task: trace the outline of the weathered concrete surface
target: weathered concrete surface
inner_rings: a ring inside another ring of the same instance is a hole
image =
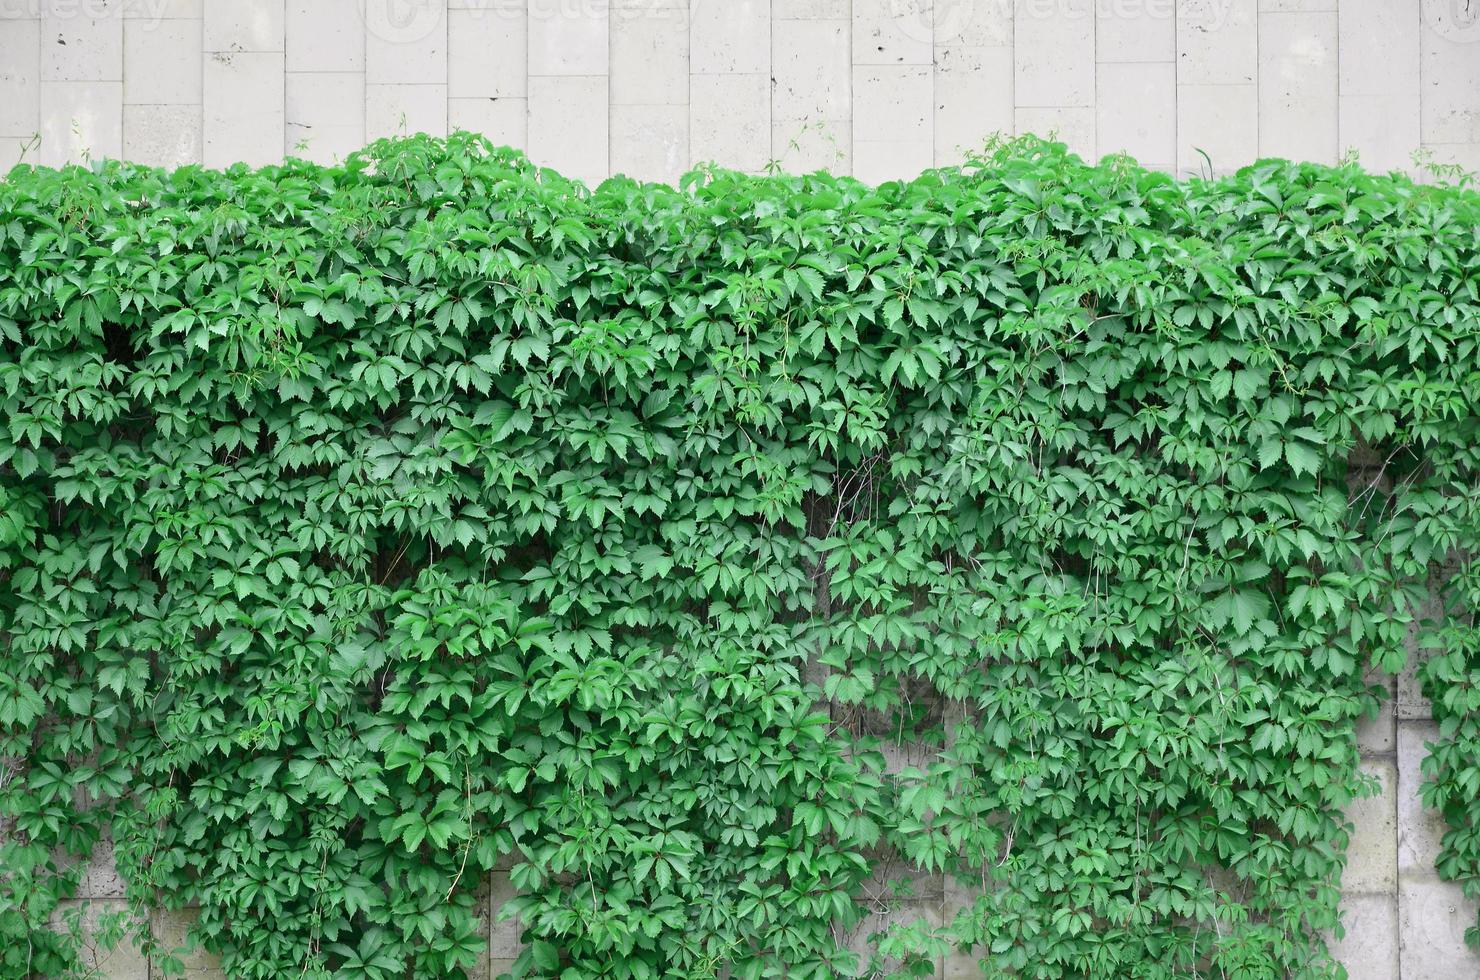
[[[120,899],[64,901],[52,921],[53,927],[61,931],[69,931],[75,922],[78,928],[82,966],[96,972],[100,980],[150,980],[150,965],[136,941],[146,927],[132,917],[128,903]],[[121,935],[115,943],[110,940]]]
[[[1399,964],[1398,938],[1399,918],[1396,896],[1391,891],[1381,894],[1344,894],[1341,904],[1345,936],[1332,942],[1332,951],[1348,972],[1348,980],[1397,980]]]
[[[1399,903],[1400,969],[1398,975],[1404,980],[1457,980],[1480,977],[1480,953],[1464,944],[1464,930],[1475,923],[1475,904],[1464,900],[1457,885],[1425,876],[1404,876],[1400,884]]]
[[[1395,764],[1389,759],[1368,759],[1362,765],[1363,772],[1377,779],[1382,790],[1381,794],[1357,799],[1347,808],[1347,816],[1353,827],[1348,853],[1348,863],[1341,881],[1343,893],[1351,895],[1392,894],[1397,884],[1397,852],[1398,814],[1396,790],[1398,778]]]
[[[1180,172],[1227,171],[1266,153],[1332,161],[1352,149],[1375,169],[1413,168],[1416,150],[1441,163],[1480,166],[1480,29],[1448,0],[529,0],[13,0],[0,4],[0,168],[10,165],[36,133],[43,138],[27,159],[53,163],[121,154],[155,163],[266,163],[289,153],[332,162],[378,135],[466,127],[530,151],[537,161],[594,181],[613,172],[664,180],[703,160],[756,171],[776,159],[789,168],[827,167],[878,180],[957,162],[996,133],[1054,132],[1086,156],[1127,151],[1147,165]],[[1405,687],[1399,717],[1421,717],[1422,707]]]
[[[151,927],[154,938],[169,955],[174,957],[183,968],[183,980],[224,980],[226,974],[221,970],[218,958],[193,944],[188,936],[188,932],[198,913],[195,909],[157,910],[152,914]]]

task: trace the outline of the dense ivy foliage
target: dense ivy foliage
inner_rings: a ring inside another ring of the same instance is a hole
[[[1320,935],[1335,924],[1349,800],[1366,790],[1352,734],[1416,629],[1435,650],[1423,674],[1443,726],[1425,790],[1450,821],[1439,870],[1480,892],[1480,571],[1462,558],[1480,539],[1477,194],[1340,168],[1264,163],[1222,180],[1179,183],[1121,160],[1088,167],[1052,144],[1014,143],[969,166],[873,189],[846,178],[695,173],[679,190],[611,180],[594,193],[470,136],[379,143],[341,168],[16,170],[0,188],[0,799],[0,974],[59,976],[72,954],[46,924],[105,833],[138,906],[200,904],[199,936],[234,977],[457,978],[479,952],[474,906],[485,871],[510,860],[528,950],[515,972],[544,977],[913,975],[949,944],[973,948],[986,974],[1049,978],[1337,976]],[[899,860],[953,877],[969,904],[943,927],[906,927],[855,956],[843,941],[870,873]],[[925,743],[926,765],[894,765],[900,743]]]

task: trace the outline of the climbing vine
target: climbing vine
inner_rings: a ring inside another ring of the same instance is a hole
[[[195,934],[233,977],[458,978],[478,961],[480,881],[510,861],[527,977],[918,976],[947,948],[967,950],[991,977],[1319,977],[1340,975],[1321,937],[1335,925],[1350,799],[1367,791],[1352,735],[1419,633],[1440,730],[1424,793],[1449,821],[1438,870],[1480,898],[1480,581],[1470,558],[1480,537],[1480,204],[1474,191],[1339,168],[1265,162],[1218,180],[1179,182],[1118,159],[1087,166],[1053,143],[1011,142],[966,166],[872,189],[848,178],[695,172],[677,190],[615,179],[592,191],[471,136],[380,142],[340,167],[16,169],[0,191],[0,974],[60,977],[78,965],[56,914],[105,836],[137,907],[199,905]],[[963,909],[850,943],[870,882],[896,868],[947,875]]]

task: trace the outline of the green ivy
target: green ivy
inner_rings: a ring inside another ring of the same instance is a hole
[[[1421,675],[1441,725],[1425,795],[1449,820],[1438,870],[1480,899],[1480,575],[1468,557],[1480,542],[1480,196],[1342,168],[1264,162],[1221,180],[1180,183],[1115,158],[1090,167],[1052,143],[1013,142],[966,166],[872,189],[849,178],[696,172],[678,190],[612,179],[593,192],[472,136],[380,142],[340,167],[15,169],[0,195],[0,974],[56,977],[76,967],[72,942],[47,924],[77,889],[82,859],[107,835],[136,907],[200,905],[196,934],[234,977],[460,978],[477,960],[480,882],[510,861],[529,977],[920,976],[948,945],[970,949],[990,977],[1338,977],[1321,935],[1335,926],[1351,799],[1374,788],[1360,773],[1353,734],[1418,629],[1432,653]],[[968,904],[952,920],[895,927],[858,956],[845,940],[867,884],[899,866],[949,876]],[[925,745],[922,765],[897,765],[900,745]]]

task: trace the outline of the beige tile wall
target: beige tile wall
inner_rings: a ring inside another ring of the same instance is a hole
[[[671,181],[695,163],[711,160],[747,170],[828,168],[879,181],[958,161],[994,133],[1053,132],[1086,157],[1125,150],[1149,166],[1186,173],[1229,170],[1267,154],[1331,162],[1354,150],[1371,168],[1414,168],[1414,156],[1480,170],[1480,8],[1449,0],[0,0],[0,168],[20,158],[47,164],[118,155],[153,163],[264,164],[287,154],[333,162],[375,137],[468,128],[528,151],[535,160],[592,181],[613,173]]]

